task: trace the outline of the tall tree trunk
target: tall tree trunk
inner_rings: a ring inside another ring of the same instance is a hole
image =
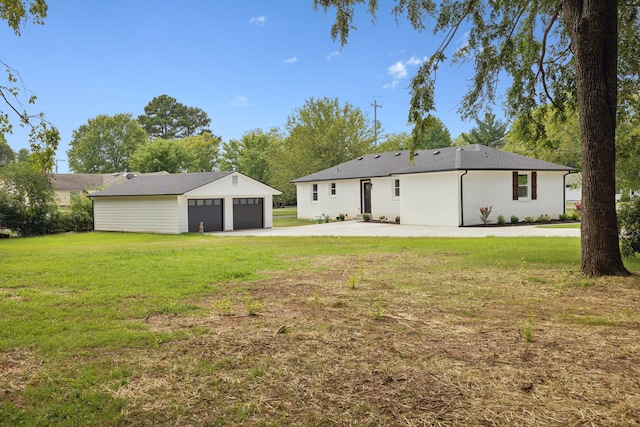
[[[576,81],[580,130],[582,145],[582,222],[581,229],[582,273],[592,276],[615,275],[630,275],[623,265],[619,246],[615,199],[615,137],[617,98],[617,0],[563,0],[564,19],[571,38],[576,70]]]

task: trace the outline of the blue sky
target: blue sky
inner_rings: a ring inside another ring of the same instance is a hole
[[[409,97],[407,88],[422,59],[432,53],[442,40],[429,30],[418,34],[405,19],[397,23],[390,13],[393,2],[382,1],[375,25],[366,13],[360,13],[347,45],[342,47],[329,36],[334,14],[313,10],[311,0],[184,0],[179,2],[159,0],[48,0],[49,13],[44,26],[27,24],[18,38],[7,28],[0,29],[4,47],[1,59],[20,73],[25,87],[39,97],[30,111],[43,111],[51,122],[59,128],[62,138],[57,154],[59,172],[67,172],[66,154],[73,130],[100,114],[130,113],[136,118],[154,97],[166,94],[186,105],[203,109],[212,120],[211,129],[225,141],[241,138],[244,133],[253,129],[284,128],[287,119],[310,98],[335,98],[361,108],[373,120],[374,96],[379,106],[377,117],[386,133],[410,131],[406,123]],[[459,103],[466,90],[470,76],[468,68],[442,67],[437,77],[436,115],[446,124],[453,138],[473,127],[473,123],[462,121],[457,111]],[[25,133],[18,130],[6,139],[14,150],[29,146]],[[462,47],[465,38],[462,33],[455,42]]]

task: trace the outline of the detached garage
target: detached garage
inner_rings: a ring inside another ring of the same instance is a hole
[[[209,172],[205,173],[193,173],[138,176],[95,193],[91,195],[94,209],[94,230],[102,231],[147,232],[173,234],[188,232],[198,232],[201,222],[205,232],[272,227],[272,198],[281,192],[237,172]]]

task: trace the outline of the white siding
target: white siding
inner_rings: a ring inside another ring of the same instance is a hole
[[[459,208],[460,203],[458,179],[459,172],[446,172],[410,175],[399,175],[401,191],[400,202],[400,210],[401,224],[416,225],[447,226],[459,226]]]
[[[388,219],[386,220],[394,221],[397,216],[400,216],[400,202],[402,195],[402,182],[401,185],[401,197],[397,199],[394,195],[394,185],[395,177],[384,177],[382,178],[375,178],[371,179],[372,186],[371,193],[371,211],[372,219],[378,220],[382,215]]]
[[[476,225],[482,223],[479,209],[483,206],[492,206],[492,211],[489,219],[495,224],[498,215],[504,215],[505,221],[510,222],[510,216],[515,215],[522,221],[528,216],[535,218],[545,214],[556,220],[564,210],[564,178],[565,172],[559,172],[537,171],[537,199],[533,201],[529,198],[513,200],[512,193],[512,171],[469,171],[463,178],[464,218],[464,225]]]
[[[150,232],[168,234],[177,234],[181,232],[178,228],[179,220],[178,198],[174,196],[156,196],[152,197],[97,197],[93,199],[94,213],[94,229],[98,231]]]
[[[282,193],[260,182],[239,173],[234,173],[216,181],[193,190],[185,194],[185,199],[194,198],[220,198],[224,199],[224,223],[223,227],[224,231],[233,231],[233,198],[264,198],[264,228],[271,228],[273,225],[273,196]],[[181,215],[184,213],[186,219],[188,210],[186,201],[183,209],[181,206]]]
[[[296,183],[297,199],[297,217],[303,219],[313,219],[325,215],[334,218],[342,214],[348,215],[349,217],[353,218],[360,214],[360,181],[356,179],[352,180],[344,180]],[[318,201],[312,201],[312,184],[318,184]],[[330,195],[331,183],[336,183],[336,196]]]

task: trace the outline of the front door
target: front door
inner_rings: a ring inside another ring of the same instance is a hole
[[[371,193],[372,185],[371,181],[361,181],[361,213],[367,213],[371,214]]]

